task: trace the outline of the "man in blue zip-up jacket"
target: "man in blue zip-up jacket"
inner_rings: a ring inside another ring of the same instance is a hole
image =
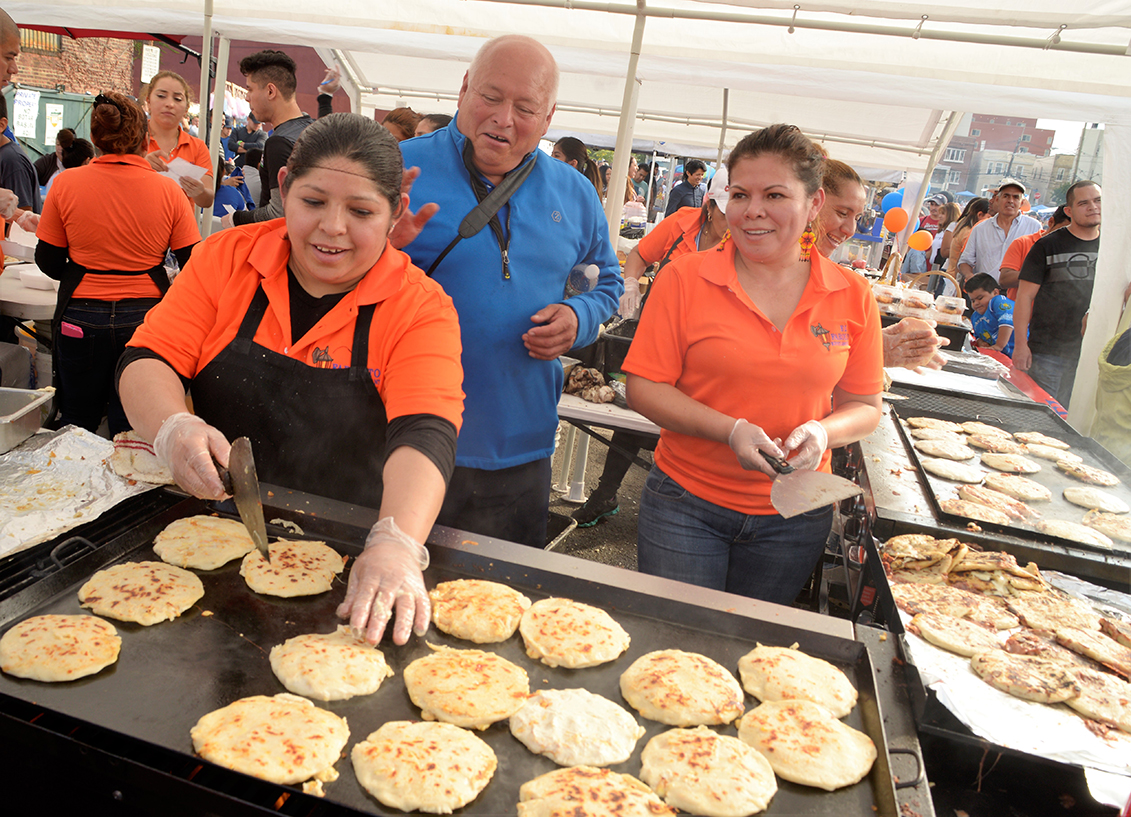
[[[531,38],[507,36],[490,41],[479,50],[463,80],[457,116],[446,128],[400,143],[406,166],[422,170],[411,191],[415,202],[438,202],[440,210],[405,249],[416,265],[428,271],[455,238],[461,221],[509,172],[533,162],[530,173],[490,225],[453,246],[431,273],[453,299],[459,314],[463,346],[465,406],[455,470],[437,523],[539,547],[545,544],[550,485],[550,468],[563,375],[557,356],[595,341],[601,323],[615,312],[624,287],[599,197],[582,174],[538,151],[538,143],[549,127],[557,92],[557,67],[550,52]],[[595,264],[601,270],[595,289],[564,301],[566,278],[575,265]]]

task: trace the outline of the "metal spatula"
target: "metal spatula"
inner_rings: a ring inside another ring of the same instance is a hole
[[[782,517],[788,518],[820,508],[863,493],[863,489],[858,485],[844,478],[827,473],[809,470],[796,470],[784,459],[775,457],[759,450],[764,459],[778,472],[771,489],[771,504]]]
[[[269,561],[269,553],[261,497],[250,440],[246,437],[241,437],[232,442],[229,458],[229,467],[225,470],[216,463],[225,489],[233,495],[236,508],[252,539],[265,559]]]

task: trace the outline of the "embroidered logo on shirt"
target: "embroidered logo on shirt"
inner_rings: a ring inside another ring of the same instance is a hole
[[[810,326],[811,333],[819,340],[827,351],[833,346],[840,347],[845,347],[849,346],[849,337],[846,324],[841,323],[835,332],[827,329],[819,322]]]
[[[349,360],[352,354],[352,350],[345,346],[340,351],[343,358],[348,362],[341,364],[336,362],[328,344],[325,348],[313,347],[311,355],[311,365],[317,368],[330,369],[346,369],[350,367]],[[375,385],[380,387],[381,381],[381,369],[377,367],[366,367]]]
[[[560,212],[555,210],[551,214],[551,218],[556,222],[561,222],[562,216]]]

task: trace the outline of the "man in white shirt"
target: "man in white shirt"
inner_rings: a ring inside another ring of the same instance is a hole
[[[972,230],[959,262],[958,277],[961,282],[967,280],[974,274],[985,273],[998,281],[1001,262],[1006,250],[1015,239],[1040,231],[1042,226],[1036,218],[1021,214],[1021,205],[1026,192],[1024,185],[1016,179],[1007,178],[1000,184],[994,199],[998,207],[997,215],[978,224]]]

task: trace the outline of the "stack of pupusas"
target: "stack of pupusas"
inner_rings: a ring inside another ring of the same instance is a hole
[[[1051,587],[1033,562],[1021,568],[1011,554],[979,551],[954,539],[939,540],[922,533],[894,537],[884,544],[880,555],[890,578],[892,594],[898,606],[911,617],[906,629],[938,648],[970,658],[971,669],[992,686],[1015,697],[1042,704],[1064,703],[1082,715],[1091,730],[1101,734],[1111,728],[1131,732],[1131,625],[1101,616],[1088,604]]]

